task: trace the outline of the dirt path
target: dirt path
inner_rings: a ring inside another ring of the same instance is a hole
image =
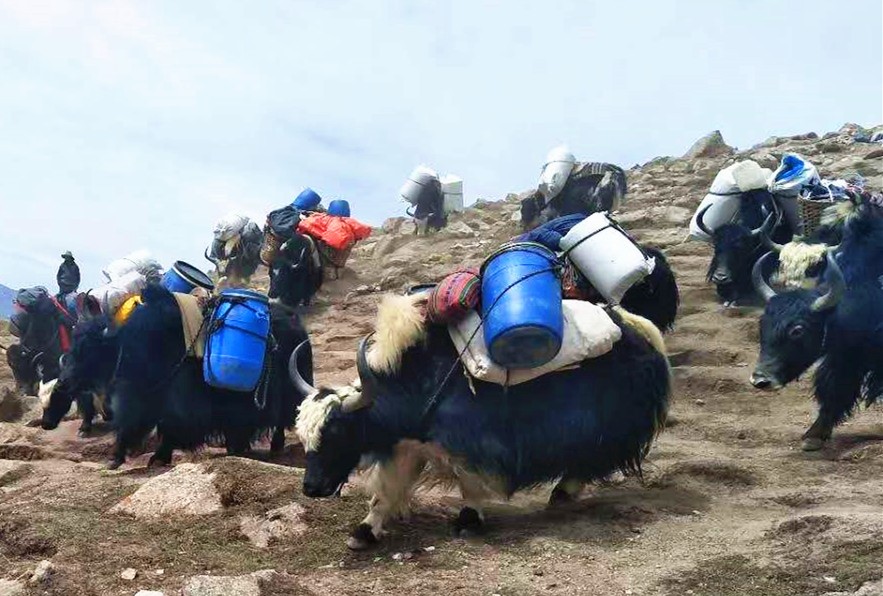
[[[111,441],[105,436],[83,442],[75,437],[76,421],[51,434],[10,424],[0,425],[0,457],[27,466],[0,478],[0,577],[21,578],[41,559],[50,558],[60,568],[55,582],[32,593],[133,594],[140,588],[176,592],[190,576],[200,573],[236,575],[270,567],[291,575],[268,594],[547,594],[775,596],[853,592],[863,583],[883,577],[883,407],[863,411],[838,429],[831,445],[815,455],[799,451],[799,438],[815,414],[807,379],[778,393],[758,393],[747,382],[757,351],[757,306],[722,311],[704,276],[710,250],[700,243],[683,243],[687,220],[724,159],[710,160],[657,160],[629,173],[631,199],[621,220],[641,241],[663,247],[674,267],[683,298],[676,330],[667,339],[676,383],[669,425],[646,461],[644,480],[615,478],[587,490],[583,499],[565,511],[546,511],[547,488],[490,507],[488,535],[468,541],[450,537],[445,520],[458,507],[454,496],[436,492],[419,495],[412,521],[392,527],[393,535],[374,553],[352,554],[343,546],[347,529],[364,514],[365,502],[356,482],[339,500],[311,501],[302,497],[289,477],[280,475],[275,490],[226,504],[224,512],[193,520],[145,522],[106,513],[113,504],[158,472],[144,470],[141,457],[116,474],[99,469]],[[328,284],[306,317],[315,346],[318,378],[324,382],[346,382],[353,376],[353,351],[359,338],[370,329],[376,302],[382,292],[433,279],[459,265],[475,263],[516,230],[509,218],[518,206],[512,199],[474,208],[433,239],[415,239],[396,221],[359,248],[343,277]],[[782,139],[749,153],[763,162],[795,148],[815,161],[824,174],[861,170],[878,189],[882,185],[880,159],[863,159],[874,147],[847,144],[836,139]],[[294,499],[305,507],[309,533],[257,550],[238,533],[236,520],[245,513],[261,513]],[[214,449],[175,460],[224,462]],[[304,463],[298,447],[290,445],[282,463],[297,466]],[[140,570],[136,581],[121,580],[119,572],[129,566]]]

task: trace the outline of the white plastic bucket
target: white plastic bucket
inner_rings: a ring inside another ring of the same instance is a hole
[[[438,174],[430,168],[420,165],[413,170],[408,179],[400,189],[399,193],[403,199],[410,204],[415,205],[419,203],[422,196],[426,193],[431,192],[432,187],[438,180]]]
[[[125,256],[110,263],[102,272],[108,281],[113,281],[122,277],[150,263],[154,262],[149,251],[142,249],[133,252]]]
[[[654,259],[648,259],[631,238],[612,222],[605,213],[594,213],[575,226],[562,238],[560,245],[572,262],[609,304],[613,305],[618,304],[630,287],[651,273],[655,265]]]
[[[88,292],[98,300],[101,309],[104,314],[108,316],[113,316],[126,299],[142,290],[147,284],[145,276],[140,273],[136,270],[133,270],[105,285]]]
[[[546,201],[550,200],[559,194],[564,187],[576,163],[576,159],[566,146],[562,145],[551,150],[548,154],[538,182],[538,189],[544,197]]]
[[[444,212],[447,214],[462,211],[464,206],[463,191],[463,179],[454,175],[445,175],[440,179],[444,203]]]
[[[703,223],[706,228],[712,231],[735,220],[738,213],[742,192],[737,184],[733,175],[734,170],[739,164],[737,163],[720,170],[712,183],[709,193],[705,196],[691,219],[689,228],[691,237],[706,242],[711,242],[711,238],[698,227],[698,215],[708,206],[708,210],[703,216]]]

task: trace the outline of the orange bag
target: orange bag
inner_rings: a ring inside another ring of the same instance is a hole
[[[317,213],[301,221],[298,226],[298,231],[323,242],[334,249],[345,250],[352,247],[355,243],[368,237],[371,232],[371,227],[361,223],[353,218],[334,216],[323,213]]]

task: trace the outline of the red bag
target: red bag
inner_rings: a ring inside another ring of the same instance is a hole
[[[459,322],[467,315],[470,310],[477,308],[480,300],[480,276],[477,268],[468,268],[449,274],[431,290],[426,307],[427,316],[430,321],[437,324],[446,324]]]
[[[371,227],[351,218],[334,216],[323,213],[317,213],[301,221],[298,226],[298,231],[323,242],[334,249],[345,250],[352,247],[355,243],[368,237],[371,232]]]

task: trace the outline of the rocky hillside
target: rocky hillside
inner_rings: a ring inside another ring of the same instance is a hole
[[[735,159],[752,158],[771,168],[785,150],[803,154],[826,176],[864,175],[871,187],[883,188],[883,151],[879,145],[855,144],[847,128],[837,134],[774,138],[738,153],[713,134],[697,143],[684,158],[659,158],[629,171],[630,195],[619,220],[642,241],[665,249],[681,287],[682,304],[676,330],[667,339],[676,383],[669,424],[646,460],[644,482],[617,477],[588,489],[582,499],[567,510],[546,511],[547,486],[488,508],[488,535],[468,541],[450,536],[445,521],[459,506],[455,495],[436,489],[418,495],[410,522],[393,525],[388,539],[374,552],[353,554],[344,545],[346,533],[366,512],[358,478],[339,499],[309,500],[299,493],[304,455],[294,443],[273,463],[221,456],[217,449],[177,457],[173,471],[144,469],[151,446],[119,472],[104,471],[112,437],[76,438],[76,420],[50,433],[18,423],[0,423],[0,594],[135,594],[144,589],[169,594],[333,595],[450,593],[467,595],[600,594],[615,596],[866,596],[883,593],[883,413],[879,407],[863,411],[839,428],[830,446],[814,455],[799,451],[799,437],[815,413],[806,380],[776,394],[756,392],[746,381],[757,352],[757,308],[721,309],[704,278],[710,252],[705,244],[684,241],[687,221],[717,172]],[[314,341],[318,378],[327,383],[352,379],[355,343],[370,327],[381,294],[436,279],[461,265],[477,263],[516,232],[517,195],[499,201],[482,202],[454,218],[446,229],[428,238],[414,237],[409,222],[392,219],[356,249],[340,279],[328,282],[305,318]],[[264,445],[254,453],[259,460],[269,458]],[[0,386],[9,379],[0,363]]]
[[[12,303],[15,293],[12,289],[4,285],[0,284],[0,318],[8,318],[12,313]]]

